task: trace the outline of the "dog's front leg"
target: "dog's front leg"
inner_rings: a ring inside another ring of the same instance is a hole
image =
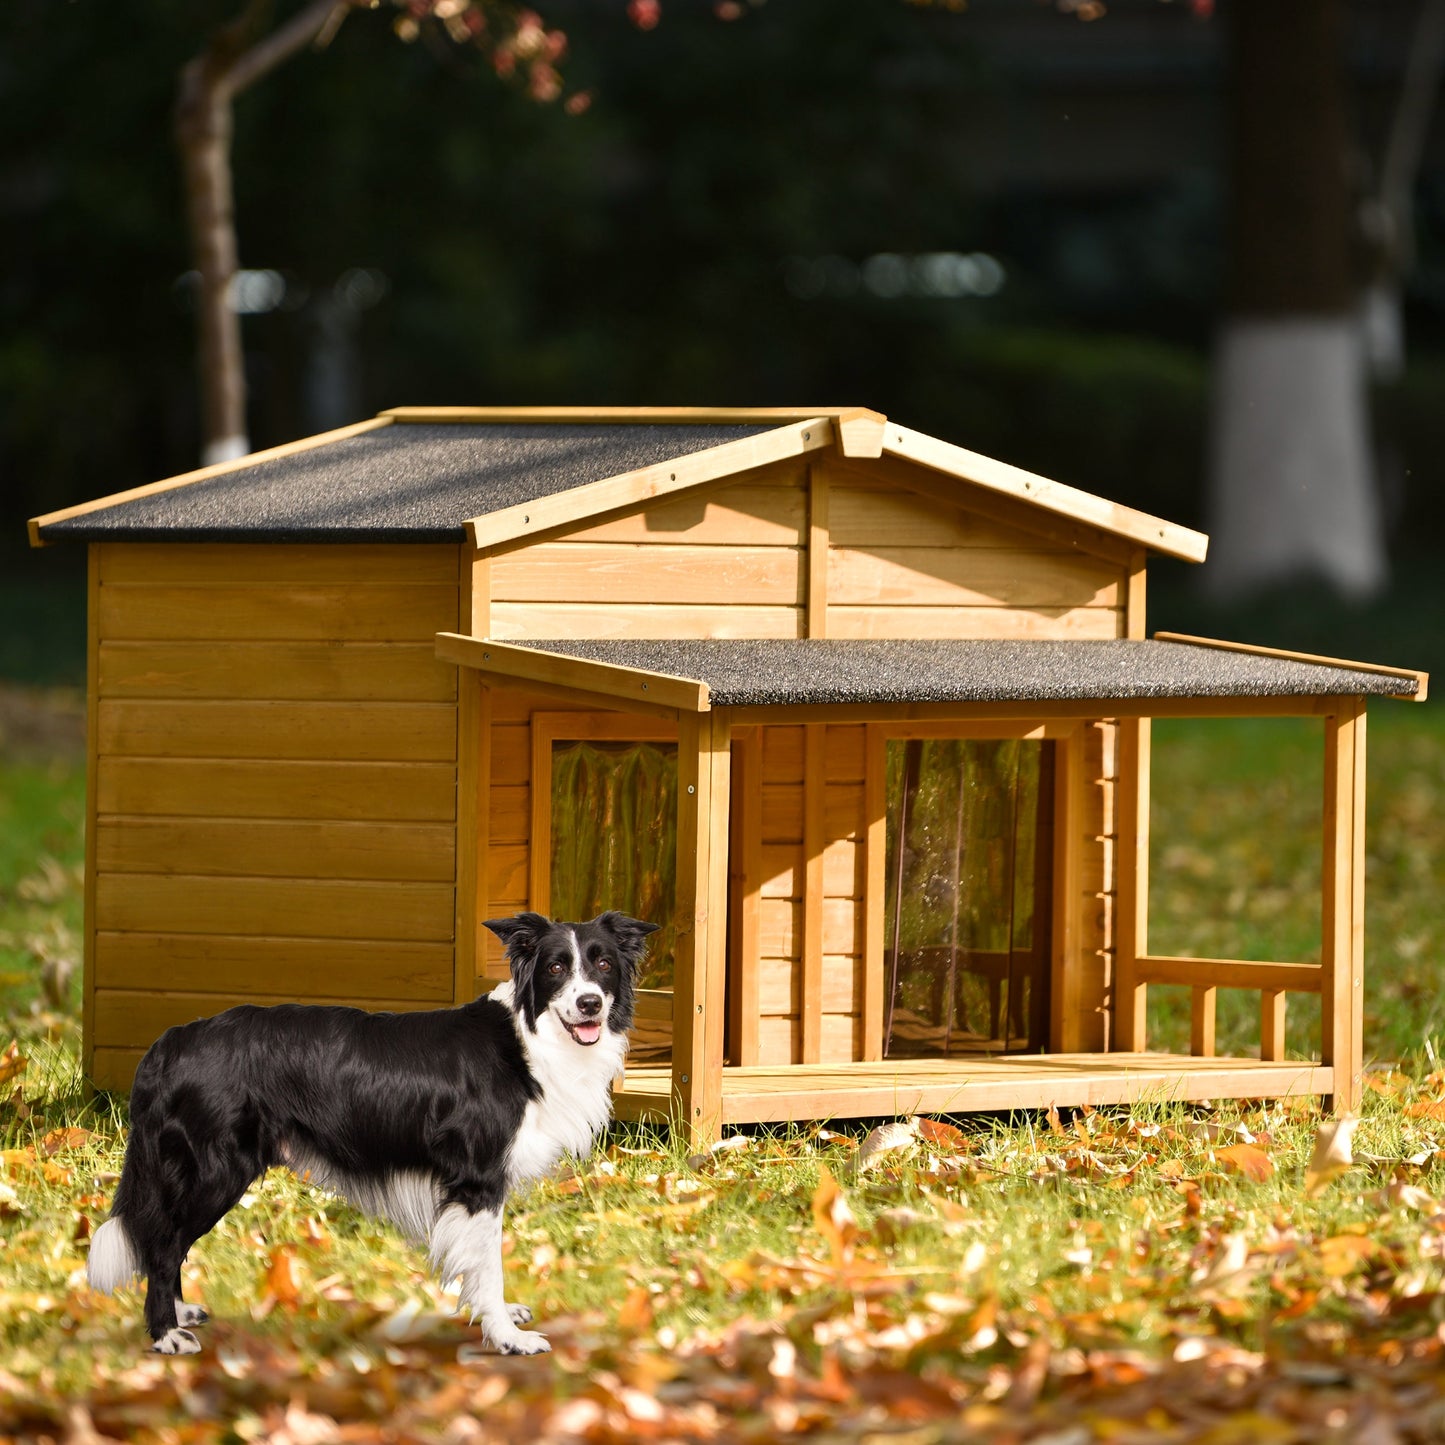
[[[462,1282],[461,1298],[474,1321],[479,1321],[489,1341],[503,1354],[533,1354],[550,1350],[550,1343],[542,1334],[517,1328],[532,1318],[524,1306],[510,1305],[505,1301],[502,1247],[502,1209],[472,1209],[453,1203],[440,1210],[430,1235],[430,1257],[444,1285],[460,1275]]]

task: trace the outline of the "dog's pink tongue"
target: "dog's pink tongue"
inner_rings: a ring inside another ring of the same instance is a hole
[[[588,1044],[595,1043],[601,1035],[601,1023],[591,1022],[586,1022],[577,1024],[575,1032],[579,1041]]]

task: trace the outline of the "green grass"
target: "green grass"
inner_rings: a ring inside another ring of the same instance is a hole
[[[1045,1398],[1085,1370],[1079,1361],[1226,1348],[1313,1359],[1422,1348],[1434,1338],[1445,1290],[1445,1150],[1439,1150],[1445,1076],[1434,1072],[1445,921],[1445,722],[1435,709],[1394,707],[1371,714],[1367,1049],[1405,1069],[1376,1077],[1355,1142],[1355,1168],[1309,1199],[1301,1181],[1319,1119],[1312,1103],[1193,1110],[1162,1103],[1062,1119],[971,1120],[935,1141],[917,1140],[858,1172],[860,1128],[762,1133],[700,1161],[646,1131],[620,1131],[569,1176],[539,1185],[514,1210],[507,1249],[508,1294],[531,1305],[560,1347],[546,1373],[508,1375],[512,1403],[595,1394],[599,1369],[682,1393],[704,1387],[691,1359],[726,1360],[727,1378],[772,1380],[779,1338],[791,1342],[808,1377],[900,1369],[985,1403],[996,1377],[1007,1386],[1035,1346],[1054,1362]],[[89,1231],[104,1218],[124,1150],[124,1102],[86,1098],[79,1075],[75,994],[48,1000],[36,980],[46,960],[74,949],[78,934],[83,782],[74,762],[0,763],[0,939],[7,1031],[29,1063],[22,1080],[0,1086],[0,1430],[7,1391],[34,1428],[60,1431],[66,1398],[86,1397],[111,1434],[189,1413],[191,1438],[257,1438],[296,1397],[334,1419],[375,1420],[453,1398],[456,1345],[477,1333],[445,1317],[452,1301],[426,1276],[422,1254],[387,1228],[273,1170],[191,1255],[185,1281],[215,1316],[199,1361],[135,1367],[142,1340],[137,1296],[93,1297],[82,1276]],[[1156,725],[1155,947],[1287,959],[1318,950],[1318,738],[1293,725]],[[840,1182],[854,1224],[820,1223],[826,1173]],[[1314,767],[1305,789],[1290,783],[1297,764]],[[1218,1274],[1235,1249],[1245,1267]],[[1251,1019],[1227,1020],[1225,1042]]]

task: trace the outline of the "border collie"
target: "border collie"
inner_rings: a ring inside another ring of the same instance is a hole
[[[181,1267],[190,1247],[222,1218],[263,1171],[280,1164],[429,1244],[429,1260],[444,1284],[461,1277],[461,1300],[499,1353],[532,1354],[551,1349],[543,1334],[518,1328],[532,1319],[530,1310],[503,1298],[502,1219],[508,1195],[549,1171],[565,1153],[585,1154],[611,1115],[613,1081],[621,1069],[633,1016],[636,972],[654,925],[608,911],[587,923],[554,923],[533,912],[485,923],[504,942],[512,976],[487,996],[458,1008],[412,1013],[372,1013],[341,1006],[243,1006],[166,1031],[141,1060],[132,1088],[130,1141],[110,1217],[94,1234],[87,1267],[92,1288],[108,1293],[142,1275],[146,1278],[145,1322],[156,1352],[193,1354],[201,1348],[190,1327],[206,1322],[206,1312],[181,1298]]]

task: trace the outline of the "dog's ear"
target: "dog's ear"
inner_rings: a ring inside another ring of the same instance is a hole
[[[594,921],[595,925],[610,933],[616,941],[619,960],[633,972],[646,951],[646,937],[659,929],[660,925],[636,919],[614,910],[602,913]]]
[[[511,917],[484,921],[484,925],[502,941],[510,966],[515,1004],[532,1023],[535,1017],[535,1007],[530,993],[536,962],[536,953],[541,937],[551,926],[550,920],[535,912],[526,912]]]

